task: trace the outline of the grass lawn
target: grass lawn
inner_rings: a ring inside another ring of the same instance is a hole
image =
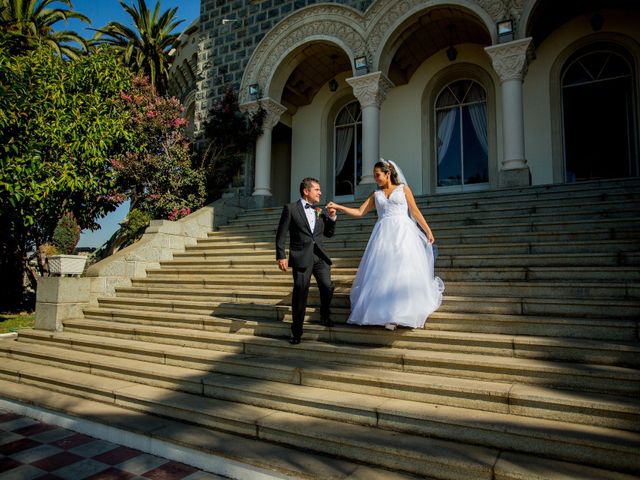
[[[14,332],[20,329],[33,328],[35,321],[35,313],[27,314],[29,313],[8,313],[0,312],[0,334]]]

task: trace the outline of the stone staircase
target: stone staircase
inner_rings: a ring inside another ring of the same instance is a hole
[[[640,180],[623,180],[417,198],[440,246],[436,270],[446,283],[445,300],[423,330],[344,326],[349,310],[349,288],[376,216],[356,220],[340,217],[336,237],[327,241],[334,260],[333,329],[319,325],[319,294],[313,286],[302,345],[289,345],[291,277],[276,270],[273,242],[280,209],[248,211],[132,284],[84,311],[84,318],[66,320],[63,332],[21,331],[17,340],[0,342],[0,396],[79,416],[110,423],[157,438],[252,465],[279,478],[624,479],[640,476]]]

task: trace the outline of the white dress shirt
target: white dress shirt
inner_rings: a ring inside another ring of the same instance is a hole
[[[316,212],[315,207],[307,202],[305,199],[301,198],[300,201],[302,205],[310,227],[312,233],[314,231],[316,220]],[[310,205],[310,208],[305,207],[308,205]]]

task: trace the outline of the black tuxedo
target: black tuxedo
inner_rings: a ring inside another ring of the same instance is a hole
[[[276,260],[285,259],[285,243],[288,232],[289,238],[289,266],[292,270],[294,285],[292,299],[292,337],[301,338],[311,275],[315,277],[320,291],[321,301],[321,317],[324,321],[330,318],[330,305],[334,289],[331,279],[331,266],[332,262],[324,247],[324,237],[333,237],[336,223],[323,213],[316,217],[315,227],[312,233],[301,200],[284,206],[279,223],[276,236]]]

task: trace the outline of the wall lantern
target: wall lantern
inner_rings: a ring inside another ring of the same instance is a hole
[[[333,77],[328,83],[329,88],[331,92],[335,92],[338,88],[338,83],[336,79],[335,78],[336,69],[335,64],[337,57],[335,53],[330,56],[330,57],[332,61],[332,65],[331,69]]]
[[[368,67],[367,60],[366,56],[362,55],[364,56],[355,57],[354,62],[354,66],[356,71],[356,75],[362,75],[368,73]]]
[[[599,13],[594,13],[590,19],[590,25],[593,31],[599,31],[603,28],[604,22],[604,17]]]
[[[507,19],[497,22],[497,31],[498,43],[504,43],[509,42],[514,40],[513,20]]]
[[[259,93],[259,85],[257,84],[252,84],[248,86],[248,92],[249,96],[255,99],[258,97]]]
[[[453,46],[450,46],[446,51],[447,59],[448,57],[449,61],[455,61],[457,57],[458,53],[457,49]]]

